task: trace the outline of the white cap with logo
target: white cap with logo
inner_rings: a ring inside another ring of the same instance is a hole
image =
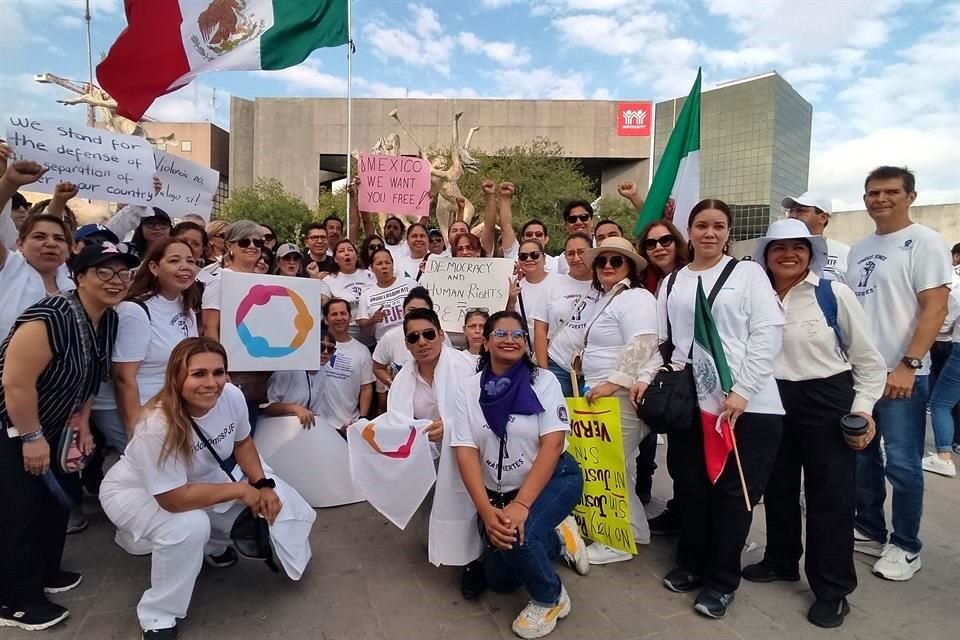
[[[808,191],[797,197],[786,197],[781,201],[781,205],[785,210],[797,207],[814,207],[829,215],[832,214],[832,200],[812,191]]]

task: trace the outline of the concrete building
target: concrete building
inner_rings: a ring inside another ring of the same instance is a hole
[[[701,196],[721,199],[730,206],[734,214],[733,236],[737,240],[762,236],[770,222],[781,214],[780,202],[784,196],[806,192],[809,172],[812,106],[777,73],[773,72],[721,86],[701,93]],[[659,161],[686,97],[657,103],[655,114],[655,163]]]
[[[417,147],[388,114],[394,109],[416,140],[426,148],[451,144],[453,113],[462,111],[461,140],[472,126],[480,126],[470,147],[490,153],[544,136],[561,145],[566,156],[579,159],[585,173],[592,177],[599,193],[616,195],[616,183],[632,179],[645,186],[648,182],[652,118],[652,102],[513,100],[359,99],[353,100],[352,147],[369,151],[379,138],[394,132],[401,134],[401,152],[407,155],[416,154]],[[230,168],[232,188],[250,186],[261,178],[275,178],[310,205],[316,203],[320,188],[346,175],[347,111],[345,99],[297,98],[259,98],[251,100],[231,98]]]
[[[939,232],[951,246],[960,241],[960,203],[913,206],[910,210],[910,217],[915,222],[929,227]],[[868,235],[874,233],[875,227],[865,209],[852,211],[834,212],[824,235],[851,245]]]

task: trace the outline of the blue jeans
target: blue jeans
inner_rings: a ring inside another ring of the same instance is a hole
[[[118,453],[122,454],[128,442],[128,435],[123,421],[117,409],[110,409],[108,410],[94,410],[91,414],[91,422],[94,428],[102,434],[107,444]]]
[[[548,357],[548,370],[555,375],[560,383],[564,397],[573,397],[573,388],[571,380],[571,373],[558,364],[553,359]],[[583,380],[582,376],[578,376],[578,383],[582,394]]]
[[[490,589],[497,592],[512,592],[524,585],[532,600],[540,605],[553,606],[558,602],[561,590],[561,581],[550,562],[563,552],[563,543],[555,529],[572,511],[581,498],[583,487],[582,471],[572,456],[565,452],[560,457],[550,480],[532,505],[524,527],[524,544],[514,544],[513,549],[505,550],[496,549],[488,553],[484,559],[486,581]]]
[[[926,409],[929,392],[928,375],[916,376],[911,398],[900,399],[881,398],[875,406],[873,414],[876,421],[877,435],[866,449],[858,453],[857,474],[857,504],[856,527],[869,538],[882,542],[887,542],[887,531],[884,513],[886,494],[885,480],[889,480],[893,490],[892,514],[890,542],[910,553],[919,553],[922,546],[918,536],[922,512],[924,480],[921,463],[924,452]],[[886,455],[885,467],[880,448],[882,438]]]
[[[937,452],[951,452],[954,438],[954,425],[953,412],[954,408],[960,401],[960,349],[955,343],[950,350],[950,354],[937,376],[929,398],[929,407]]]

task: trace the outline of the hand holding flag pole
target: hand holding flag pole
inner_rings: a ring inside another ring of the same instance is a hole
[[[752,513],[752,508],[743,470],[738,450],[735,432],[735,426],[737,419],[735,415],[731,421],[728,412],[723,412],[718,418],[717,428],[722,430],[722,424],[724,420],[728,421],[733,451],[747,511]]]

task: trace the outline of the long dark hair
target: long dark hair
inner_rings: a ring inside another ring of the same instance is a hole
[[[707,198],[700,201],[692,208],[688,221],[688,236],[698,214],[706,210],[719,210],[725,215],[728,225],[728,239],[721,252],[725,255],[729,254],[733,225],[733,218],[732,213],[728,205],[723,200]],[[693,261],[695,252],[692,242],[688,242],[689,261]]]
[[[526,332],[525,324],[521,316],[517,312],[503,310],[495,313],[486,320],[483,331],[484,338],[488,339],[496,327],[497,322],[506,319],[511,319],[516,321],[521,329]],[[530,373],[531,381],[534,380],[539,370],[538,366],[531,356],[524,341],[524,347],[522,359]],[[481,347],[477,370],[479,372],[490,365],[491,357],[485,346]]]
[[[207,233],[205,227],[197,223],[188,220],[180,222],[171,229],[171,236],[176,237],[180,236],[191,230],[199,232],[201,236],[203,246],[201,259],[204,263],[198,266],[205,266],[209,261],[209,238]]]
[[[673,271],[677,271],[689,263],[689,248],[687,243],[683,241],[684,237],[677,227],[669,219],[661,218],[647,224],[637,238],[636,244],[638,251],[647,261],[648,265],[640,274],[641,279],[649,290],[654,293],[661,280],[670,274],[662,273],[659,268],[654,265],[647,251],[643,248],[643,244],[652,229],[658,226],[665,227],[674,238],[675,255],[676,255]]]
[[[168,247],[174,244],[181,244],[187,247],[192,258],[192,249],[185,239],[179,237],[171,236],[156,242],[148,251],[141,264],[126,296],[126,300],[137,300],[143,302],[160,294],[160,287],[159,278],[153,274],[149,267],[150,262],[159,263],[163,258]],[[195,281],[181,295],[183,310],[199,313],[201,305],[202,292],[199,283]]]
[[[137,226],[129,243],[135,250],[138,257],[144,258],[148,250],[143,233],[143,225],[145,220],[155,217],[166,217],[169,223],[170,219],[166,212],[156,206],[151,208],[154,215],[148,216],[141,219]],[[170,227],[171,234],[173,230],[173,226],[171,222]]]
[[[372,264],[373,257],[370,251],[370,244],[375,240],[379,241],[379,242],[385,249],[386,247],[385,241],[380,235],[375,234],[368,236],[363,240],[358,258],[358,262],[363,265],[364,268],[369,268],[370,264]]]

